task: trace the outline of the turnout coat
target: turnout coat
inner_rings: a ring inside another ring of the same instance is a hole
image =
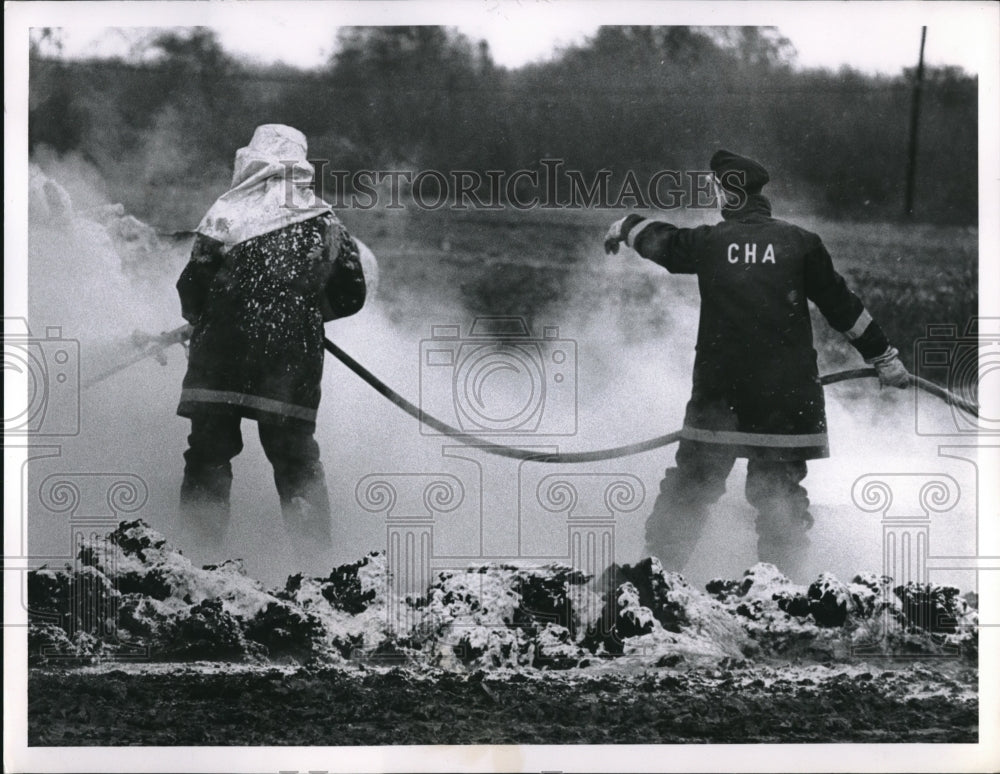
[[[254,237],[228,248],[220,241],[199,233],[193,247],[191,257],[177,284],[184,318],[193,325],[189,362],[177,413],[185,417],[206,413],[225,413],[277,424],[294,425],[309,431],[315,430],[324,355],[324,322],[353,314],[364,305],[366,287],[356,243],[332,212],[325,213]]]
[[[750,194],[740,209],[723,209],[723,223],[688,229],[631,215],[622,228],[627,243],[646,258],[674,273],[697,274],[701,303],[692,393],[685,415],[683,437],[690,440],[733,446],[738,456],[783,461],[805,460],[829,456],[823,389],[819,381],[808,303],[814,302],[831,326],[844,334],[865,359],[878,356],[889,347],[885,335],[833,267],[831,257],[817,235],[771,216],[770,204],[762,194]]]

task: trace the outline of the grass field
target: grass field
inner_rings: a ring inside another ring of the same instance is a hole
[[[520,212],[420,212],[411,210],[394,212],[349,210],[339,214],[348,227],[373,248],[380,259],[382,294],[393,320],[402,320],[412,301],[425,310],[434,308],[434,297],[444,291],[448,300],[458,299],[468,314],[510,314],[580,321],[574,311],[583,309],[610,322],[622,319],[626,329],[644,329],[644,336],[664,332],[664,313],[671,281],[684,283],[626,250],[618,256],[605,256],[601,246],[605,230],[623,211],[563,210]],[[912,369],[913,344],[926,334],[928,324],[953,324],[962,329],[978,310],[978,234],[976,229],[903,223],[849,223],[807,217],[787,219],[821,235],[837,267],[901,351],[904,362]],[[853,356],[841,337],[816,316],[817,349],[833,362]],[[688,226],[717,221],[716,212],[688,214],[648,213],[653,217]],[[438,291],[418,301],[416,294],[429,287]]]

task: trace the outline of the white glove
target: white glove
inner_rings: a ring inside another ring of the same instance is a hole
[[[899,358],[897,349],[890,346],[882,355],[865,361],[874,366],[881,386],[892,386],[901,389],[908,388],[910,381],[910,374]]]
[[[626,218],[622,218],[614,222],[609,228],[604,240],[604,247],[606,254],[612,253],[617,254],[619,250],[619,244],[623,241],[622,232],[622,228]]]
[[[620,243],[625,240],[626,236],[634,226],[643,221],[642,217],[636,214],[631,214],[613,223],[610,227],[605,237],[604,246],[606,253],[618,253]]]

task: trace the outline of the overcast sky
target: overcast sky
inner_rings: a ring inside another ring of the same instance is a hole
[[[471,38],[488,40],[496,62],[509,68],[551,57],[560,47],[584,40],[599,24],[638,23],[775,24],[796,46],[800,66],[837,68],[846,64],[863,71],[893,74],[917,62],[921,24],[929,24],[925,61],[932,65],[956,65],[975,73],[996,54],[989,44],[997,38],[991,24],[985,28],[976,12],[988,3],[923,4],[916,6],[903,2],[884,3],[706,4],[683,4],[670,7],[691,10],[663,15],[666,4],[510,3],[498,1],[483,3],[395,3],[392,13],[377,13],[384,4],[364,3],[351,6],[318,2],[216,4],[212,3],[181,4],[177,15],[148,14],[144,25],[163,21],[174,24],[206,24],[215,28],[228,51],[263,62],[281,61],[304,68],[324,64],[332,51],[338,23],[438,23],[456,26]],[[126,14],[99,11],[81,17],[62,10],[54,21],[62,21],[65,56],[97,56],[126,53],[140,32],[128,29]]]

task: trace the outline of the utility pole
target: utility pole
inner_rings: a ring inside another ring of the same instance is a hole
[[[921,94],[924,70],[924,53],[927,27],[923,25],[921,33],[920,50],[912,100],[905,197],[904,215],[912,218],[914,210],[914,198],[918,129]]]

